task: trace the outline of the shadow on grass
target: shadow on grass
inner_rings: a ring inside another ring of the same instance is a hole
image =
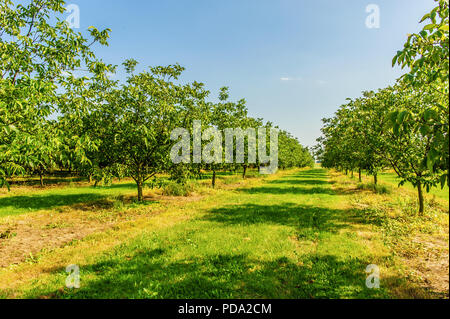
[[[22,210],[34,211],[44,209],[50,209],[62,206],[68,206],[76,204],[85,204],[91,206],[95,204],[102,207],[105,205],[102,201],[114,195],[108,194],[102,194],[102,190],[133,190],[137,189],[135,183],[120,183],[104,186],[102,185],[77,188],[80,193],[72,194],[57,194],[52,191],[49,195],[45,193],[47,189],[42,189],[42,191],[33,192],[32,195],[0,196],[0,215],[2,215],[1,210],[11,206],[13,210],[24,211]],[[73,189],[77,189],[75,186]]]
[[[251,194],[271,194],[275,195],[286,194],[294,194],[301,195],[301,194],[308,195],[319,194],[338,195],[334,190],[330,188],[316,187],[307,188],[299,187],[254,187],[256,188],[244,189],[238,190],[241,192]]]
[[[145,239],[131,245],[122,246],[102,257],[98,261],[81,268],[81,288],[77,290],[62,289],[54,290],[43,289],[34,291],[27,297],[62,298],[218,298],[385,298],[389,297],[384,285],[379,289],[369,289],[365,287],[366,276],[365,267],[372,262],[368,257],[336,256],[328,254],[321,254],[302,255],[298,261],[284,257],[268,260],[237,253],[225,252],[213,255],[205,254],[198,256],[189,254],[190,250],[186,248],[182,258],[178,259],[178,250],[175,257],[170,243],[165,242],[155,249],[155,241]],[[352,227],[342,222],[345,211],[291,203],[283,204],[261,205],[255,204],[231,205],[210,210],[210,214],[204,217],[204,222],[215,222],[227,225],[276,224],[291,226],[298,231],[299,237],[309,235],[305,230],[336,232],[343,227]],[[252,191],[268,193],[292,192],[289,188],[261,187]],[[60,275],[62,286],[67,275],[64,270],[53,270]],[[316,174],[311,173],[311,179],[317,178]],[[350,217],[360,217],[356,213]],[[308,189],[302,189],[304,195]]]
[[[327,185],[331,184],[327,181],[316,179],[279,179],[281,180],[276,180],[268,182],[268,184],[282,184],[301,185]]]
[[[13,207],[14,210],[28,210],[33,211],[37,210],[46,209],[57,208],[55,207],[70,205],[88,202],[93,202],[98,201],[107,197],[106,195],[97,194],[89,193],[84,193],[80,194],[69,194],[65,195],[59,194],[35,195],[31,196],[16,196],[0,197],[0,210],[9,207]]]
[[[299,231],[312,228],[318,231],[338,232],[341,228],[350,226],[342,223],[344,218],[345,211],[337,209],[333,209],[304,205],[299,205],[287,203],[280,205],[259,205],[255,204],[233,205],[211,210],[211,214],[208,214],[205,218],[206,220],[228,224],[250,225],[251,224],[277,224],[295,227]]]
[[[25,195],[15,196],[0,197],[0,210],[10,206],[21,213],[25,210],[34,211],[44,209],[50,209],[58,207],[84,203],[90,204],[108,198],[107,194],[90,193],[89,192],[78,194],[36,194],[28,196]],[[279,181],[279,183],[296,185],[289,188],[261,187],[241,190],[242,192],[253,193],[261,193],[284,194],[288,193],[299,194],[335,194],[331,189],[319,187],[307,188],[297,187],[302,185],[316,185],[325,184],[327,182],[317,179],[322,176],[326,176],[326,172],[321,169],[317,169],[302,172],[293,176],[293,179]],[[135,190],[137,186],[133,183],[119,183],[106,186],[100,185],[96,187],[92,186],[86,189],[100,190],[106,189],[119,190]],[[231,172],[219,172],[217,176],[229,176],[234,174]],[[315,179],[295,179],[295,177],[307,178],[308,176],[315,177]],[[62,180],[67,181],[67,179],[55,179],[51,180],[61,182]],[[86,191],[85,187],[82,191]]]
[[[189,298],[199,299],[204,298],[306,298],[390,298],[385,284],[379,289],[368,289],[365,285],[367,274],[364,269],[372,262],[371,257],[337,256],[326,254],[301,255],[298,262],[283,256],[273,260],[251,257],[245,254],[220,253],[215,255],[189,256],[178,260],[174,258],[170,243],[163,243],[161,247],[155,249],[154,242],[145,240],[128,246],[119,248],[103,257],[98,261],[81,268],[81,278],[91,278],[81,282],[81,288],[77,290],[62,289],[54,290],[35,290],[28,298],[38,297],[51,298],[166,298],[170,299]],[[273,223],[294,226],[301,236],[307,228],[316,231],[335,232],[349,224],[337,224],[343,211],[291,204],[270,206],[258,205],[232,205],[214,210],[204,219],[211,221],[227,224]],[[62,284],[67,274],[61,269],[51,271],[60,274]],[[420,296],[422,289],[411,287],[410,294]],[[389,278],[389,282],[395,282],[399,285],[404,282],[405,278]]]
[[[307,256],[299,265],[284,257],[271,261],[262,261],[240,254],[236,255],[222,254],[211,256],[205,256],[201,259],[190,258],[168,263],[166,253],[163,249],[151,250],[138,252],[131,256],[116,256],[112,259],[95,263],[81,269],[81,276],[91,277],[94,273],[98,279],[82,281],[80,290],[72,290],[40,291],[40,297],[51,298],[165,298],[169,299],[190,298],[339,298],[382,298],[388,296],[384,289],[369,289],[365,287],[365,280],[367,275],[364,271],[369,261],[356,258],[349,258],[345,261],[338,260],[333,255]],[[64,271],[59,271],[64,275]]]
[[[87,178],[83,177],[61,178],[49,177],[51,178],[45,177],[44,178],[44,186],[61,185],[66,185],[72,183],[82,182],[87,181]],[[39,177],[36,177],[32,179],[22,180],[11,180],[7,182],[12,186],[18,185],[23,186],[40,186],[40,182]]]
[[[296,177],[294,176],[303,177],[321,177],[326,178],[327,176],[327,170],[325,169],[311,169],[302,171],[290,176]]]
[[[137,192],[137,188],[136,183],[116,183],[118,184],[104,185],[106,186],[101,185],[95,186],[91,186],[92,189],[130,189],[128,190],[135,189],[136,189]],[[148,187],[149,184],[148,183],[144,183],[144,187]]]
[[[250,189],[241,189],[240,192],[251,194],[269,194],[278,195],[287,194],[308,195],[319,194],[338,195],[338,193],[330,187],[331,183],[327,181],[327,174],[325,170],[321,169],[310,169],[312,170],[302,171],[288,177],[268,182],[265,186],[249,188]]]

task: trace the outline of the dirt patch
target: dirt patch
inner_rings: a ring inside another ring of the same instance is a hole
[[[69,212],[61,213],[47,212],[21,218],[0,225],[0,232],[12,234],[8,238],[0,239],[0,267],[4,267],[22,262],[27,260],[33,262],[41,251],[48,250],[62,246],[74,240],[81,239],[92,233],[102,231],[112,226],[125,217],[118,213],[109,213],[101,211],[95,211],[77,210],[73,209]]]
[[[442,297],[449,298],[449,246],[448,241],[427,236],[416,236],[413,241],[420,244],[423,248],[421,254],[416,256],[404,259],[405,265],[408,266],[411,276],[415,278],[423,288],[429,291],[437,297]]]
[[[64,246],[76,240],[80,240],[91,234],[105,231],[121,223],[148,216],[153,216],[163,210],[168,204],[183,205],[188,202],[200,200],[202,196],[198,195],[186,197],[166,197],[152,194],[145,197],[147,204],[136,208],[127,208],[132,198],[123,197],[123,206],[113,207],[118,203],[110,200],[101,200],[96,202],[76,204],[69,207],[62,207],[49,211],[44,211],[13,217],[7,217],[0,220],[0,268],[6,267],[26,261],[31,262],[38,261],[39,253]]]

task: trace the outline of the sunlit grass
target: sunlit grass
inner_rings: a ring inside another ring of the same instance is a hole
[[[332,188],[325,170],[317,169],[304,171],[265,183],[258,182],[252,187],[248,187],[232,192],[220,192],[205,202],[185,205],[181,210],[197,217],[169,227],[144,229],[136,238],[125,241],[118,246],[82,262],[74,260],[70,263],[80,263],[82,274],[82,288],[75,291],[63,290],[65,274],[64,269],[57,270],[43,282],[26,287],[23,296],[30,297],[46,296],[62,298],[309,298],[352,298],[387,297],[386,289],[370,290],[365,287],[365,267],[375,261],[382,264],[387,253],[382,246],[369,250],[364,242],[352,234],[355,226],[346,220],[347,212],[341,206],[345,197],[338,196]]]
[[[165,205],[163,213],[150,217],[146,216],[121,224],[106,232],[95,234],[73,244],[34,256],[27,263],[0,271],[0,295],[7,297],[52,298],[353,298],[428,297],[429,295],[410,278],[397,254],[419,253],[408,245],[410,235],[425,234],[438,238],[448,225],[448,215],[440,213],[443,209],[439,203],[429,203],[427,208],[438,207],[435,214],[424,219],[414,215],[411,202],[393,186],[392,193],[377,194],[371,190],[357,190],[357,181],[341,174],[329,175],[325,169],[311,169],[297,171],[281,172],[277,175],[258,179],[249,179],[238,188],[229,188],[227,182],[198,201],[184,202],[176,201]],[[65,266],[76,263],[81,268],[81,288],[75,290],[65,289]],[[381,289],[367,289],[365,268],[370,264],[377,264],[382,272]],[[103,188],[98,194],[108,196],[116,194],[112,188]],[[205,180],[198,188],[210,189],[209,181]],[[119,193],[133,189],[123,187]],[[131,209],[127,206],[112,209]]]
[[[100,186],[96,187],[90,186],[70,186],[46,189],[42,190],[30,189],[26,191],[22,188],[12,189],[11,192],[0,196],[0,217],[9,216],[13,216],[35,211],[53,209],[59,207],[81,203],[86,203],[93,202],[110,197],[121,195],[134,194],[136,186],[129,182],[113,184],[112,186]]]
[[[36,186],[32,183],[34,186],[18,184],[14,184],[9,192],[6,188],[0,189],[0,217],[21,215],[21,214],[43,210],[50,210],[65,206],[69,206],[74,204],[95,202],[100,200],[122,196],[136,196],[137,189],[135,182],[130,178],[119,181],[117,179],[110,185],[102,185],[101,183],[97,186],[90,185],[86,182],[76,183],[72,183],[66,182],[59,186],[53,185],[48,185],[42,189]],[[161,188],[161,193],[171,196],[186,195],[190,192],[194,191],[197,185],[208,187],[210,184],[211,174],[205,172],[200,180],[193,179],[188,182],[192,186],[184,187],[178,187],[172,183],[168,183]],[[217,182],[218,186],[241,182],[241,171],[235,172],[217,172]],[[148,194],[158,190],[158,186],[152,186],[150,182],[144,184],[144,191]],[[249,169],[246,177],[250,178],[258,176],[256,169]],[[157,180],[167,181],[168,176],[160,175]],[[26,182],[22,177],[21,181]]]

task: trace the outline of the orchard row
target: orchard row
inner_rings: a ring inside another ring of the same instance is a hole
[[[401,179],[400,185],[409,182],[417,188],[420,214],[424,212],[424,190],[429,191],[432,187],[448,185],[449,176],[449,37],[448,0],[440,0],[435,8],[423,17],[421,22],[428,21],[420,33],[409,35],[403,50],[397,52],[392,65],[398,64],[403,68],[408,68],[408,73],[398,79],[395,85],[374,92],[370,91],[363,92],[363,96],[356,99],[348,99],[348,103],[340,107],[333,118],[324,119],[323,136],[318,140],[317,153],[325,167],[333,167],[342,171],[357,170],[361,180],[361,170],[366,170],[373,175],[375,185],[377,181],[377,175],[383,168],[391,167]]]
[[[46,173],[56,169],[66,169],[97,181],[118,177],[131,176],[138,186],[138,199],[143,200],[142,188],[145,181],[159,173],[169,174],[171,178],[181,183],[205,170],[212,171],[212,185],[215,186],[216,171],[242,169],[244,178],[248,166],[258,167],[261,163],[217,163],[175,164],[170,159],[170,151],[176,141],[171,139],[171,133],[177,128],[191,128],[194,121],[202,121],[204,129],[211,127],[221,130],[228,128],[255,129],[263,127],[271,131],[272,123],[248,116],[245,100],[233,101],[229,99],[228,87],[221,89],[218,99],[211,99],[210,92],[199,82],[186,83],[180,80],[184,68],[179,65],[159,66],[142,69],[137,73],[138,63],[133,58],[122,63],[128,77],[123,81],[114,80],[113,74],[117,72],[118,66],[107,64],[95,56],[93,45],[107,46],[110,29],[100,30],[90,26],[87,34],[73,31],[61,18],[65,5],[64,0],[33,0],[27,5],[16,5],[9,0],[0,0],[0,186],[9,186],[8,180],[14,176],[38,173],[41,177],[41,184]],[[278,164],[280,168],[301,167],[314,163],[310,151],[289,133],[280,129],[278,145]],[[243,143],[248,145],[248,136]],[[265,149],[270,150],[270,142]]]

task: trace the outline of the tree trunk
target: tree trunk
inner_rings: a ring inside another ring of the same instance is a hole
[[[138,200],[139,202],[143,201],[143,180],[142,176],[138,176],[137,180],[138,194]]]
[[[215,188],[216,178],[216,172],[217,171],[213,170],[212,183],[212,187]]]
[[[419,215],[422,216],[423,216],[424,210],[424,200],[422,186],[421,182],[419,181],[417,185],[418,190],[419,206]]]
[[[242,178],[245,179],[246,177],[246,173],[247,167],[245,164],[243,167],[243,173]]]
[[[354,172],[352,168],[351,173],[351,177],[353,180],[354,176]]]
[[[348,169],[345,169],[345,175],[348,175]]]
[[[377,185],[378,181],[377,174],[376,172],[373,176],[374,178],[374,184]]]
[[[360,167],[358,172],[359,176],[359,182],[362,182],[361,168]]]
[[[90,173],[88,177],[89,178],[89,182],[91,185],[92,181],[92,176]]]
[[[41,169],[39,172],[40,180],[40,186],[43,187],[44,187],[43,177],[43,173]]]

